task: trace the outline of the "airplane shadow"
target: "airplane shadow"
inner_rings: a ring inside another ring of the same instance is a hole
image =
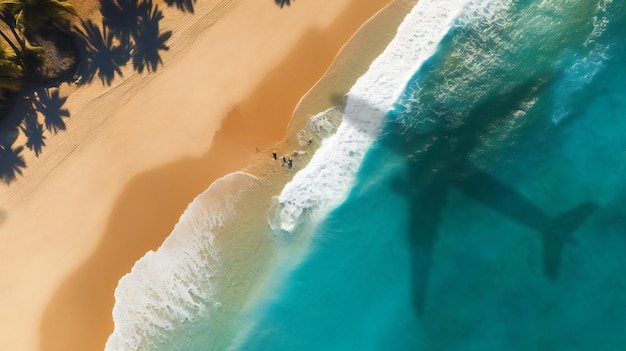
[[[594,202],[583,202],[557,216],[550,215],[517,189],[492,175],[473,161],[472,155],[482,148],[484,140],[500,125],[510,121],[514,113],[522,108],[520,104],[541,94],[557,74],[544,74],[530,79],[486,99],[472,108],[460,120],[457,111],[449,111],[441,104],[435,102],[436,108],[431,109],[433,116],[425,116],[423,112],[417,114],[405,111],[398,114],[389,113],[381,134],[374,136],[381,147],[403,157],[406,168],[406,173],[393,179],[391,190],[407,198],[409,205],[409,224],[407,238],[410,249],[410,264],[413,307],[419,316],[425,312],[429,283],[441,214],[445,207],[448,190],[454,188],[505,217],[520,224],[541,236],[543,247],[543,276],[552,281],[558,279],[563,253],[574,240],[574,232],[587,221],[599,207]],[[437,126],[424,132],[415,127],[417,119],[431,118],[438,121]],[[347,119],[347,123],[362,123]]]

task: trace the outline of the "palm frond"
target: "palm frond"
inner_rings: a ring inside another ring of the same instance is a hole
[[[0,89],[2,89],[14,92],[19,91],[21,84],[21,79],[23,75],[23,71],[20,65],[17,64],[14,54],[7,52],[4,48],[0,47]]]
[[[32,35],[43,25],[49,22],[55,23],[68,29],[72,20],[77,14],[72,4],[64,0],[19,0],[22,4],[21,8],[16,17],[18,27],[25,33]]]

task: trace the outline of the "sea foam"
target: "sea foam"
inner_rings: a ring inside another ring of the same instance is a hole
[[[105,350],[116,351],[155,349],[184,323],[194,321],[200,318],[210,318],[210,313],[219,307],[214,280],[220,268],[220,258],[215,235],[220,228],[236,220],[234,207],[246,189],[256,182],[256,177],[238,171],[216,181],[204,192],[195,198],[183,214],[170,235],[156,252],[150,251],[144,257],[137,261],[131,271],[120,280],[115,292],[115,305],[113,309],[114,329],[106,344]]]
[[[595,8],[595,14],[593,18],[592,31],[587,35],[583,46],[589,50],[585,50],[583,55],[575,55],[572,63],[567,62],[567,64],[561,84],[557,87],[553,118],[553,123],[558,123],[570,113],[568,106],[570,102],[569,96],[585,88],[593,79],[596,75],[604,66],[605,61],[609,58],[608,54],[610,46],[608,41],[601,40],[607,29],[609,22],[609,16],[612,0],[599,0]]]
[[[401,94],[409,80],[422,64],[436,51],[438,44],[450,29],[459,13],[460,14],[468,0],[420,0],[399,26],[397,34],[384,51],[371,65],[369,69],[355,84],[349,92],[343,119],[335,134],[325,139],[307,166],[295,175],[292,181],[287,184],[278,198],[279,205],[278,214],[270,224],[278,237],[289,238],[309,220],[313,222],[323,217],[333,208],[344,200],[354,181],[356,172],[366,152],[379,132],[384,116]]]

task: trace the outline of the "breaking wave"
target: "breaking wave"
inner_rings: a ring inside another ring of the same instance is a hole
[[[115,305],[113,311],[115,327],[113,334],[108,339],[105,350],[112,351],[152,349],[163,343],[184,323],[193,322],[200,318],[210,318],[211,313],[221,306],[216,293],[216,284],[215,280],[220,268],[220,256],[216,235],[221,228],[237,219],[234,207],[246,190],[256,182],[256,177],[238,171],[216,181],[204,192],[196,197],[183,214],[170,235],[156,252],[150,251],[144,257],[137,261],[131,271],[120,280],[115,292]]]

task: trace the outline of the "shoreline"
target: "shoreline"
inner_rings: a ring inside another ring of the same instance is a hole
[[[266,70],[262,80],[251,87],[228,85],[209,91],[170,91],[175,101],[185,100],[202,106],[203,114],[226,116],[190,126],[171,124],[169,120],[153,119],[150,115],[175,111],[182,116],[198,114],[191,106],[166,109],[149,105],[151,99],[162,94],[163,86],[186,86],[193,77],[182,68],[173,73],[175,65],[189,67],[188,57],[198,55],[188,36],[172,37],[171,51],[163,55],[165,64],[152,74],[140,76],[125,68],[125,79],[118,79],[109,87],[101,87],[97,81],[73,91],[67,102],[73,117],[67,120],[68,131],[51,138],[41,160],[32,160],[24,178],[35,172],[48,172],[44,176],[21,179],[10,187],[7,198],[22,205],[17,214],[10,208],[4,208],[4,223],[0,223],[0,241],[9,243],[9,249],[37,254],[37,258],[20,258],[18,253],[1,258],[4,268],[0,273],[3,284],[16,285],[2,292],[6,314],[0,319],[0,325],[16,320],[13,329],[1,328],[0,340],[11,349],[42,350],[81,350],[102,347],[112,329],[111,312],[113,291],[120,277],[149,249],[155,249],[169,233],[188,203],[219,177],[248,167],[255,159],[268,160],[271,147],[294,135],[285,136],[292,112],[307,90],[323,76],[341,46],[372,14],[389,1],[383,0],[362,7],[355,1],[345,1],[328,7],[321,16],[324,21],[335,11],[332,23],[300,24],[311,15],[302,10],[281,24],[300,53],[285,55],[294,45],[272,43],[272,35],[267,35],[263,48],[269,57],[255,58],[254,62],[265,62]],[[197,4],[196,13],[172,15],[176,9],[168,9],[165,18],[172,25],[176,18],[187,18],[182,31],[219,43],[219,35],[236,22],[233,12],[206,28],[195,27],[192,19],[202,13],[201,4]],[[74,195],[74,201],[63,202],[63,209],[71,214],[55,216],[43,212],[66,194]],[[329,42],[324,58],[329,63],[314,72],[308,68],[319,60],[304,61],[319,52],[321,42]],[[207,94],[232,96],[220,101],[221,109],[201,103]],[[260,130],[266,124],[250,118],[261,111],[272,118],[272,127]],[[308,81],[300,76],[295,80],[288,74],[280,79],[271,77],[288,71],[287,67],[297,73],[311,73]],[[226,78],[226,82],[251,80],[241,70]],[[42,222],[24,224],[15,219],[35,214]],[[251,4],[240,13],[243,18],[258,18]],[[285,92],[280,85],[298,83],[298,89],[289,86],[290,96],[275,94]],[[264,19],[268,26],[276,25],[276,18],[269,14]],[[344,27],[341,37],[335,23],[345,26],[349,17],[352,27]],[[132,144],[146,134],[153,136],[143,144]],[[291,57],[293,67],[273,58]],[[52,270],[45,280],[37,279],[42,270]],[[159,147],[165,130],[166,143],[177,147]],[[184,42],[185,48],[175,51],[176,40]],[[226,64],[229,57],[215,54],[215,58]],[[33,237],[21,243],[15,237],[29,235]],[[97,123],[87,120],[95,115],[104,117]],[[3,237],[2,231],[7,228],[17,230]],[[34,279],[26,283],[19,278],[20,274]],[[280,13],[292,11],[302,5],[298,3]],[[224,50],[239,50],[240,42]],[[264,47],[271,44],[280,49],[273,51]],[[103,167],[99,162],[111,162],[112,167]],[[32,330],[37,327],[36,319],[41,321],[41,330]],[[37,203],[40,198],[48,199],[47,204]],[[267,89],[265,84],[277,86],[275,90]],[[68,231],[67,218],[74,220]],[[265,153],[261,156],[254,153],[256,148]],[[137,113],[141,116],[135,119],[126,118]],[[80,207],[90,204],[88,213]],[[58,239],[63,230],[70,232]],[[25,300],[15,304],[17,296]],[[294,34],[296,24],[301,32]],[[214,168],[217,159],[220,165],[219,169]],[[6,271],[17,266],[16,272]]]

